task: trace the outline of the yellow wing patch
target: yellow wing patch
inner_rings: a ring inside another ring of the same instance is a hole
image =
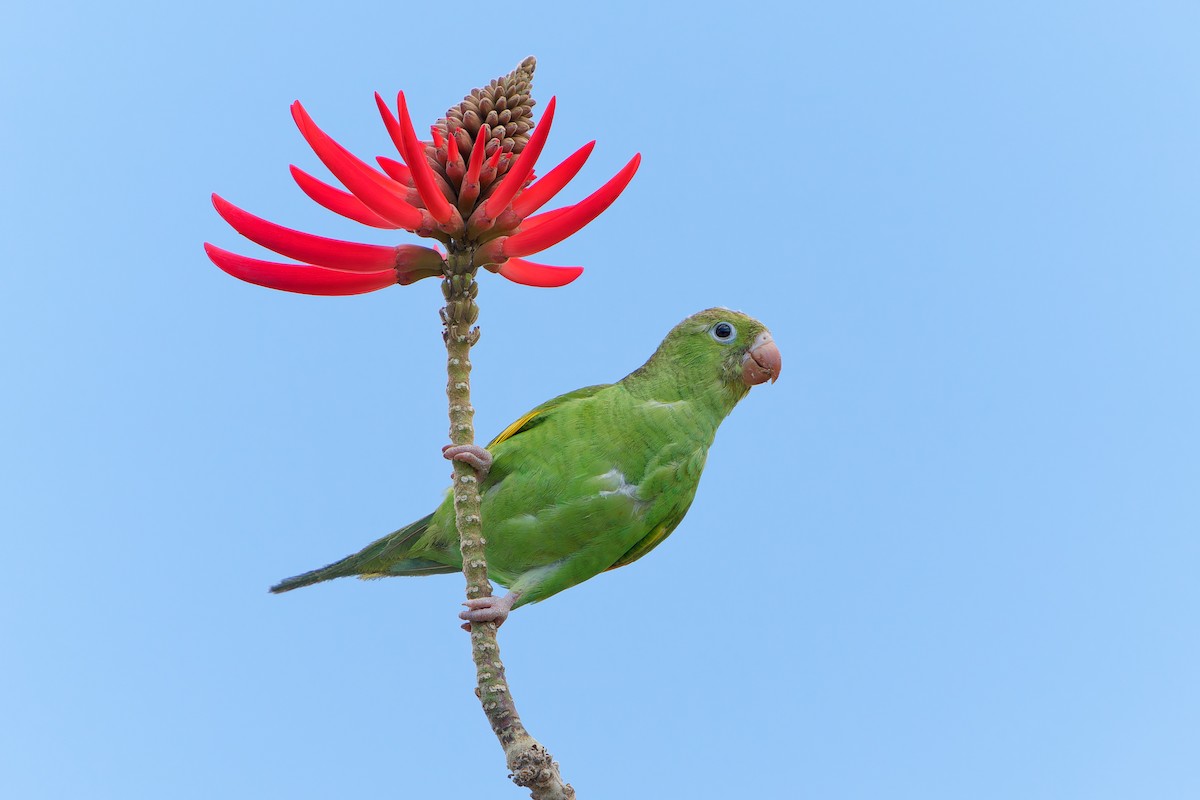
[[[664,540],[674,527],[665,521],[640,540],[612,565],[606,571],[612,570],[629,564],[643,556]]]
[[[545,411],[545,408],[536,408],[518,419],[507,427],[486,446],[490,448],[503,442],[510,438],[518,432],[532,419]]]
[[[545,414],[556,410],[569,403],[590,398],[609,386],[608,384],[600,384],[579,389],[557,397],[538,406],[521,417],[507,427],[487,445],[488,448],[500,444],[523,430],[531,421]]]

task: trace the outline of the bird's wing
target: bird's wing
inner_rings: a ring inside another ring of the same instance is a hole
[[[630,564],[648,553],[668,537],[683,518],[687,508],[675,513],[658,525],[648,534],[640,540],[605,571],[609,571]]]
[[[649,464],[642,486],[643,494],[651,501],[646,513],[646,521],[650,524],[649,531],[611,565],[609,570],[627,565],[647,554],[668,537],[684,518],[693,500],[706,459],[707,449],[702,443],[677,440],[665,446]]]
[[[546,421],[551,413],[572,401],[591,397],[601,390],[606,388],[611,384],[600,384],[586,387],[558,396],[536,407],[509,425],[487,445],[488,450],[508,440],[518,434],[526,431]]]

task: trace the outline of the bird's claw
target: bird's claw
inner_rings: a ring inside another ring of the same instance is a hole
[[[485,478],[492,465],[492,456],[485,448],[473,444],[469,445],[447,445],[442,448],[443,456],[449,460],[459,461],[475,468],[481,481]]]
[[[468,621],[460,627],[467,631],[471,631],[471,622],[493,622],[498,629],[507,619],[516,597],[510,593],[502,597],[493,596],[469,599],[462,604],[467,607],[465,611],[459,613],[459,618]]]

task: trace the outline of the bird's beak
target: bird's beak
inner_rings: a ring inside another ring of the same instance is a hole
[[[750,349],[743,358],[742,371],[743,382],[748,386],[758,385],[770,379],[772,383],[778,378],[781,370],[781,354],[769,332],[764,331],[758,335]]]

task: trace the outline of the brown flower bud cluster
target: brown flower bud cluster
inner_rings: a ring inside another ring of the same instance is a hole
[[[486,125],[490,130],[486,139],[484,157],[489,159],[498,149],[503,153],[519,154],[528,142],[530,133],[534,126],[533,111],[536,102],[532,97],[532,81],[537,59],[530,55],[506,76],[494,79],[485,87],[473,89],[459,104],[449,109],[445,117],[437,121],[434,126],[444,138],[454,136],[461,159],[469,162],[482,125]],[[446,177],[446,149],[428,145],[425,150],[429,162]],[[512,158],[502,157],[497,166],[497,178],[505,173],[512,162]]]

